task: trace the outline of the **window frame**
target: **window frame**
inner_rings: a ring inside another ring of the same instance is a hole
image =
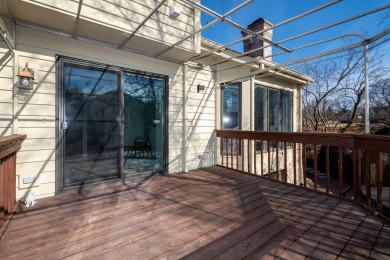
[[[224,114],[224,88],[225,86],[234,85],[238,86],[238,93],[239,91],[238,100],[238,129],[236,130],[241,130],[242,128],[242,85],[241,83],[237,83],[225,82],[227,83],[223,83],[220,85],[221,93],[220,115],[221,117],[220,124],[220,128],[223,130],[235,130],[230,128],[229,129],[225,129],[224,126],[224,120],[223,122]]]
[[[254,86],[254,96],[253,103],[254,101],[253,110],[253,125],[256,126],[256,98],[255,91],[256,93],[256,88],[262,88],[266,89],[266,96],[265,98],[266,102],[264,116],[265,114],[265,128],[264,130],[260,130],[254,129],[256,131],[270,131],[270,113],[269,109],[270,99],[270,90],[279,92],[279,103],[278,112],[279,120],[278,118],[279,124],[279,129],[283,128],[284,122],[283,104],[282,99],[283,93],[286,93],[291,95],[290,113],[289,114],[290,120],[290,124],[289,129],[290,127],[291,131],[279,130],[275,132],[293,132],[294,130],[294,121],[295,121],[293,117],[294,99],[294,92],[273,87],[270,87],[263,84],[255,83]]]

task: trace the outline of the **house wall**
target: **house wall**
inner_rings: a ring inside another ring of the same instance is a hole
[[[214,142],[213,133],[215,126],[214,111],[215,107],[214,84],[214,75],[209,69],[203,69],[189,68],[183,76],[183,65],[169,62],[75,40],[44,32],[17,26],[16,31],[16,47],[15,58],[7,59],[6,55],[0,61],[0,113],[1,117],[0,124],[1,136],[15,133],[28,135],[17,158],[17,175],[19,181],[17,185],[17,198],[24,196],[28,189],[32,188],[38,198],[55,195],[56,191],[56,137],[56,93],[57,95],[55,56],[60,55],[143,71],[165,75],[169,76],[169,120],[168,124],[169,142],[169,162],[168,173],[183,171],[183,165],[187,165],[187,169],[192,169],[208,165],[215,164],[213,155],[203,159],[198,159],[199,155],[208,155],[213,149]],[[13,97],[13,84],[16,80],[12,65],[15,61],[16,74],[22,69],[26,62],[35,72],[35,82],[33,91],[20,91]],[[26,177],[37,177],[35,184],[22,185],[21,180]],[[198,84],[203,84],[206,88],[205,93],[197,93],[196,89]],[[2,55],[8,51],[3,43],[0,47]],[[182,83],[185,77],[186,84]]]

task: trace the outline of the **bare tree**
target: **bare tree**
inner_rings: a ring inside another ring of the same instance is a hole
[[[371,85],[370,98],[370,99],[372,106],[372,111],[374,115],[372,115],[372,117],[380,122],[387,124],[387,126],[390,126],[390,78],[385,78],[387,79],[382,79]]]
[[[364,61],[362,49],[350,50],[346,56],[325,62],[305,65],[303,72],[313,77],[315,82],[303,89],[303,107],[304,127],[307,131],[324,132],[344,132],[348,131],[357,116],[359,109],[363,102],[364,96]],[[374,84],[386,76],[386,74],[390,71],[388,67],[384,67],[382,58],[384,55],[384,51],[377,48],[369,48],[369,80],[371,84]],[[345,126],[339,127],[341,117],[344,111],[349,111],[349,118],[347,118]]]

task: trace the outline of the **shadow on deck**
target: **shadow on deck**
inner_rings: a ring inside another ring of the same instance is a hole
[[[133,180],[120,185],[102,186],[81,190],[77,193],[42,199],[32,208],[21,207],[11,222],[0,242],[0,259],[56,259],[60,258],[77,259],[122,259],[175,259],[179,258],[196,259],[218,258],[223,259],[255,259],[262,258],[303,259],[307,257],[313,259],[360,258],[389,259],[390,226],[367,211],[355,204],[299,188],[257,177],[238,173],[234,171],[215,166],[198,170],[164,176],[153,176],[138,182]]]

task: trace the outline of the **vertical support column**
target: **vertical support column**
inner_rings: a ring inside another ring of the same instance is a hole
[[[19,56],[16,51],[15,51],[13,55],[13,86],[9,86],[13,88],[13,96],[12,94],[13,99],[12,120],[12,134],[18,134],[18,90],[15,83],[18,81],[17,77],[19,65]]]
[[[367,42],[364,42],[364,73],[365,81],[364,79],[365,85],[365,133],[368,134],[370,133],[370,129],[369,110],[370,105],[369,96],[369,91],[368,72],[368,59],[367,46]]]
[[[250,131],[251,129],[251,115],[252,117],[251,108],[251,80],[246,80],[248,81],[243,81],[241,84],[241,101],[240,99],[241,107],[240,111],[241,117],[241,130]],[[249,166],[247,165],[252,165],[249,160],[252,160],[251,151],[248,146],[252,142],[248,141],[244,141],[241,149],[246,151],[242,153],[243,161],[243,170],[250,173],[251,169],[247,167]],[[245,140],[249,140],[247,139],[242,139]]]
[[[193,32],[194,32],[200,29],[201,25],[200,18],[200,10],[197,8],[193,8],[194,15],[193,18],[194,18],[193,21],[194,22],[193,27]],[[194,52],[196,53],[200,53],[201,51],[200,37],[200,33],[199,33],[193,36],[193,44]],[[196,0],[197,3],[200,3],[200,0]]]
[[[250,84],[249,88],[250,92],[250,119],[249,121],[250,131],[254,131],[254,118],[255,120],[254,113],[254,77],[253,75],[250,79]],[[255,163],[255,158],[256,151],[255,146],[256,146],[255,142],[257,142],[254,140],[252,141],[248,141],[248,145],[252,144],[251,145],[250,150],[250,154],[248,154],[248,155],[250,159],[250,167],[249,172],[256,174],[254,167]]]
[[[294,114],[293,117],[293,121],[295,117],[297,121],[293,123],[293,130],[297,132],[302,132],[302,89],[300,86],[296,85],[296,89],[294,90],[294,94],[296,97],[296,104],[292,104],[296,107],[296,112],[297,114],[294,118]],[[298,153],[295,159],[295,163],[297,164],[298,176],[298,183],[302,183],[306,184],[305,172],[306,170],[306,157],[303,157],[305,153],[303,153],[303,144],[297,143],[293,147],[297,146],[296,152],[298,152]]]
[[[188,172],[187,161],[187,149],[188,133],[187,135],[188,129],[188,123],[187,108],[186,110],[187,104],[188,91],[187,80],[187,74],[188,66],[185,64],[183,64],[182,72],[183,76],[183,80],[182,99],[182,171],[184,172]]]
[[[216,71],[217,72],[213,72],[215,85],[214,83],[215,99],[215,129],[221,129],[221,101],[221,94],[219,82],[219,77],[220,73]],[[220,152],[222,148],[222,141],[218,142],[215,133],[214,134],[214,139],[215,137],[214,145],[215,149],[214,150],[214,160],[215,164],[219,164],[220,162],[220,156],[222,157],[223,156]],[[221,140],[224,138],[220,138]]]

